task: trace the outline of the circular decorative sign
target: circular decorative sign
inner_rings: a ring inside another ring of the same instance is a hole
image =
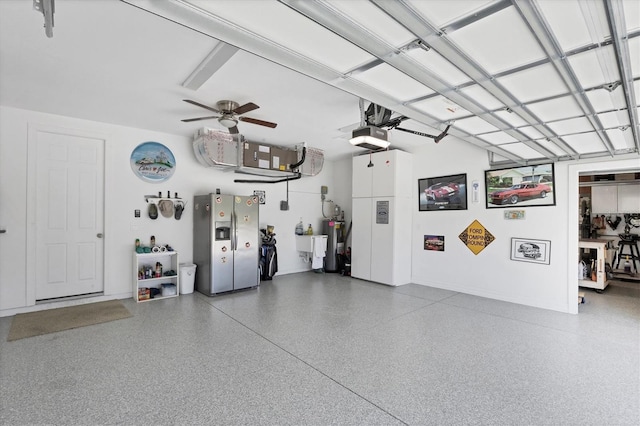
[[[175,171],[176,163],[174,156],[170,150],[164,145],[159,142],[145,142],[137,146],[133,151],[130,158],[131,167],[134,173],[142,180],[153,183],[160,183],[169,179]]]

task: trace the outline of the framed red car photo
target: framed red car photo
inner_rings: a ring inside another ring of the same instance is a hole
[[[512,168],[508,168],[485,171],[486,207],[491,208],[549,206],[555,206],[555,187],[554,168],[553,163]]]
[[[454,210],[467,210],[466,174],[451,175],[439,177],[418,179],[419,201],[419,211]]]

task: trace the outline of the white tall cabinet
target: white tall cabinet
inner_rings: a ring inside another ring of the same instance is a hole
[[[352,193],[352,248],[351,273],[353,277],[395,286],[409,283],[411,279],[411,237],[412,207],[412,191],[414,187],[412,183],[412,155],[402,151],[393,150],[353,157]]]

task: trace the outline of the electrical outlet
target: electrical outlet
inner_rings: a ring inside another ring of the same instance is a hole
[[[328,192],[328,187],[326,186],[321,186],[321,193],[322,195],[326,195]]]

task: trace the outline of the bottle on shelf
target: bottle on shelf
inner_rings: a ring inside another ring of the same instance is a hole
[[[300,222],[296,225],[295,230],[295,234],[298,235],[303,235],[304,233],[302,218],[300,218]]]
[[[313,235],[313,229],[311,224],[309,224],[306,234],[309,235]]]

